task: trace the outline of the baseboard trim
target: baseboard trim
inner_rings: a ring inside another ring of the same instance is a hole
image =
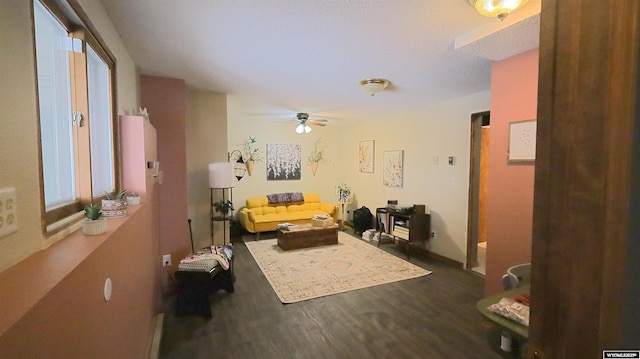
[[[162,335],[164,318],[164,313],[159,313],[156,317],[154,325],[153,336],[149,353],[149,359],[159,359],[159,354]]]
[[[436,261],[461,269],[465,268],[464,267],[463,263],[454,260],[440,255],[432,252],[426,252],[426,255],[430,258]]]

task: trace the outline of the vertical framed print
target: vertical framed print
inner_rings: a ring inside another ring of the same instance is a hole
[[[394,151],[385,151],[383,155],[383,185],[389,187],[402,188],[403,184],[403,150],[398,150]]]
[[[374,173],[374,156],[375,140],[366,140],[364,141],[360,141],[359,146],[359,152],[358,156],[359,160],[359,172],[366,173]]]
[[[301,145],[279,144],[267,144],[267,180],[301,180]]]
[[[530,163],[535,161],[536,145],[536,138],[537,120],[528,120],[526,121],[512,122],[509,124],[508,151],[508,163]]]

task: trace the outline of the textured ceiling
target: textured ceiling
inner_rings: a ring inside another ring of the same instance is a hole
[[[243,97],[242,106],[228,109],[230,116],[255,115],[274,115],[275,119],[297,112],[310,112],[320,117],[338,118],[343,123],[371,118],[489,89],[491,60],[483,57],[484,45],[466,44],[463,52],[455,49],[455,39],[484,26],[495,24],[498,20],[479,16],[466,0],[336,0],[102,0],[117,30],[142,73],[184,79],[189,86]],[[393,82],[388,89],[372,98],[359,88],[358,81],[370,77],[383,77]],[[498,39],[504,48],[519,43],[519,38]],[[532,32],[537,40],[539,29],[523,29],[525,34]]]

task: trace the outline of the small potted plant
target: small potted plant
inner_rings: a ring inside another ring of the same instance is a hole
[[[216,211],[217,212],[221,214],[223,218],[231,211],[233,211],[233,205],[231,201],[227,200],[228,201],[218,201],[213,203],[213,206]]]
[[[124,198],[124,196],[127,190],[126,188],[120,191],[105,192],[106,198],[102,200],[102,212],[103,216],[108,217],[122,217],[128,215],[127,202]]]
[[[314,175],[315,177],[319,163],[319,162],[324,160],[324,148],[320,145],[321,138],[318,138],[315,142],[312,149],[307,158],[307,163],[311,168],[313,177]]]
[[[131,193],[127,194],[126,199],[127,205],[139,205],[140,203],[140,197],[138,193],[134,192],[129,192]]]
[[[107,228],[107,221],[105,218],[101,218],[102,215],[101,208],[96,205],[93,204],[85,206],[84,211],[86,218],[82,223],[82,230],[85,235],[97,235],[105,233]]]

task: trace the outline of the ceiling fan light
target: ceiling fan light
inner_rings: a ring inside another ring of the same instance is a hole
[[[390,81],[383,79],[378,79],[375,78],[371,79],[366,79],[359,82],[360,86],[364,91],[372,96],[380,92],[386,88],[390,83]]]
[[[473,6],[480,15],[488,17],[496,17],[502,21],[509,13],[525,5],[529,0],[469,0],[470,4]]]
[[[301,134],[304,132],[304,128],[303,124],[299,124],[296,128],[296,130],[295,128],[296,133]]]
[[[311,132],[312,128],[310,126],[306,125],[304,127],[304,132],[307,133]]]

